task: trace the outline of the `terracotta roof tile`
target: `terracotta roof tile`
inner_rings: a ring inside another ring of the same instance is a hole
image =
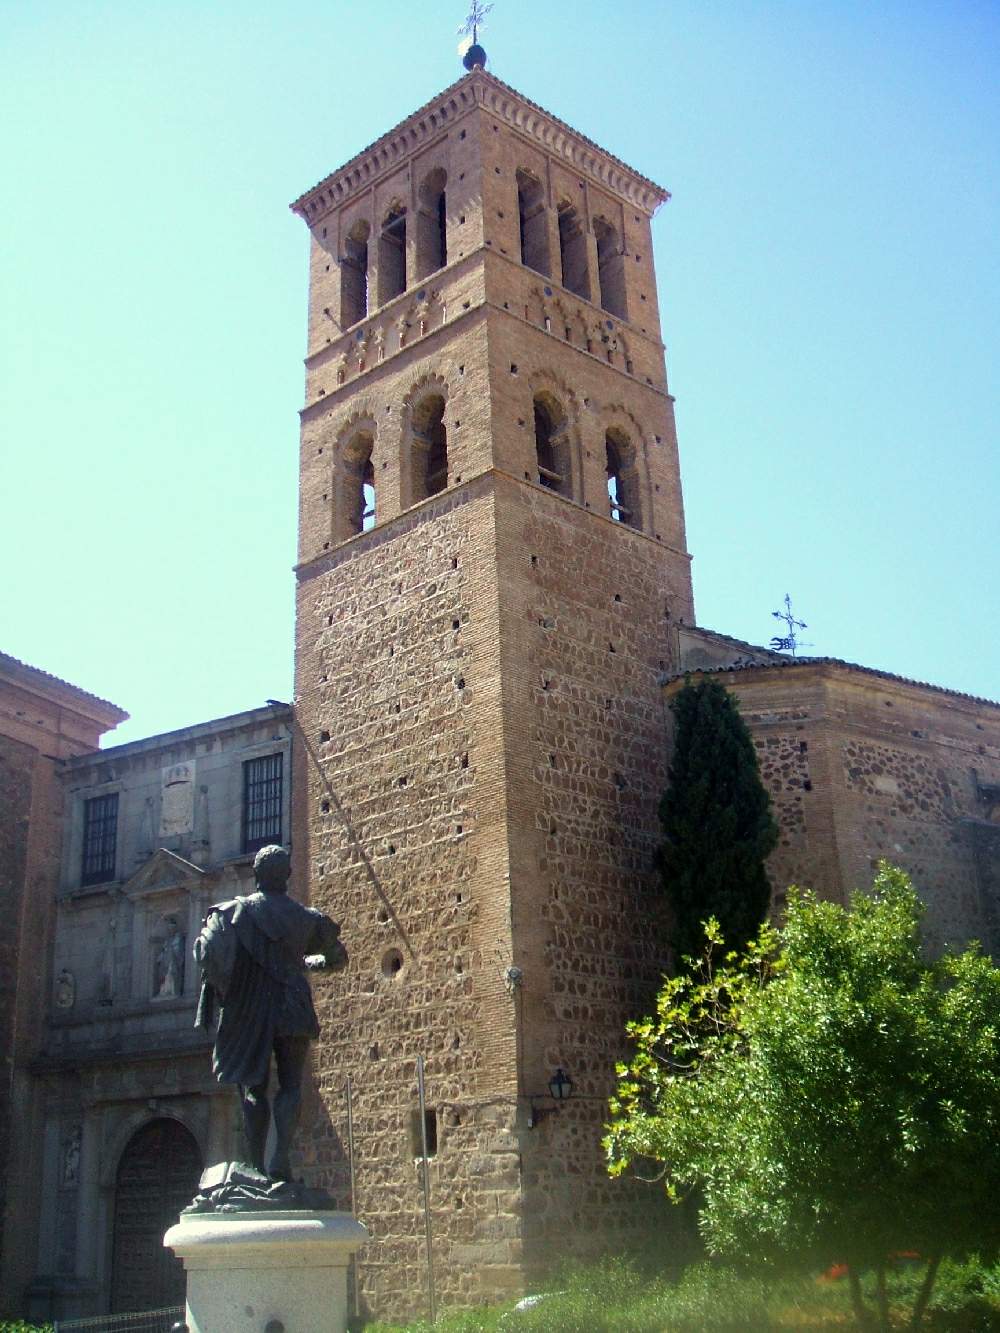
[[[927,690],[995,708],[1000,708],[1000,701],[979,696],[841,659],[825,656],[779,657],[764,661],[741,661],[730,664],[702,666],[673,673],[663,679],[664,684],[691,674],[714,674],[742,671],[772,670],[798,666],[829,665],[861,672],[868,675]],[[708,630],[715,638],[725,639],[741,647],[755,648],[747,643]],[[769,653],[773,650],[756,647],[755,651]]]

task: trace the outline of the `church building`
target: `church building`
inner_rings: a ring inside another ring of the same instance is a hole
[[[397,1320],[437,1305],[470,1305],[524,1291],[553,1258],[602,1252],[665,1224],[662,1189],[608,1177],[599,1143],[627,1019],[649,1010],[664,963],[652,925],[662,899],[655,862],[670,746],[670,699],[689,673],[714,673],[740,697],[782,831],[770,864],[776,909],[793,879],[842,900],[883,854],[914,873],[935,941],[1000,943],[1000,706],[835,660],[796,659],[695,626],[672,400],[658,310],[650,221],[668,192],[485,70],[482,48],[472,47],[464,76],[293,203],[310,234],[308,332],[301,440],[294,705],[274,704],[102,751],[97,741],[126,714],[52,677],[0,656],[1,899],[18,925],[1,946],[0,1017],[7,1059],[0,1094],[0,1172],[5,1176],[0,1312],[69,1317],[174,1304],[179,1272],[156,1242],[208,1162],[242,1156],[236,1098],[211,1079],[208,1035],[192,1030],[197,985],[189,946],[208,904],[249,890],[253,852],[266,841],[290,847],[295,895],[341,922],[349,967],[312,978],[320,1026],[296,1153],[296,1171],[355,1211],[372,1234],[355,1264],[359,1310]]]

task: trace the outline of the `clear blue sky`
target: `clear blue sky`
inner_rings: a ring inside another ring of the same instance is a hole
[[[670,381],[675,396],[699,621],[760,643],[777,630],[769,614],[790,591],[812,650],[1000,699],[1000,615],[997,592],[1000,251],[1000,8],[995,0],[730,0],[576,5],[499,0],[483,35],[494,73],[673,191],[653,230]],[[5,505],[0,535],[0,648],[128,708],[134,720],[108,738],[122,741],[290,696],[297,444],[306,308],[307,232],[286,204],[461,74],[455,47],[461,2],[269,5],[253,0],[153,4],[0,0],[0,178],[4,195],[0,235],[0,427]]]

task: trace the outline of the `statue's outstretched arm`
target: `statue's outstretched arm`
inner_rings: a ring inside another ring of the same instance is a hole
[[[308,971],[338,971],[346,967],[348,960],[347,950],[340,938],[340,925],[324,915],[317,914],[319,918],[310,944],[318,951],[304,957],[304,965]]]

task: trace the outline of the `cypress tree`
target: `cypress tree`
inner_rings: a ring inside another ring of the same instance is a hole
[[[669,937],[677,966],[683,956],[700,956],[704,946],[703,922],[712,915],[718,919],[727,949],[743,949],[767,916],[771,891],[763,863],[779,838],[768,795],[761,780],[755,748],[734,695],[709,677],[695,684],[688,679],[670,703],[675,722],[674,752],[669,771],[669,785],[661,801],[660,814],[664,837],[660,860],[664,888],[672,919]]]

